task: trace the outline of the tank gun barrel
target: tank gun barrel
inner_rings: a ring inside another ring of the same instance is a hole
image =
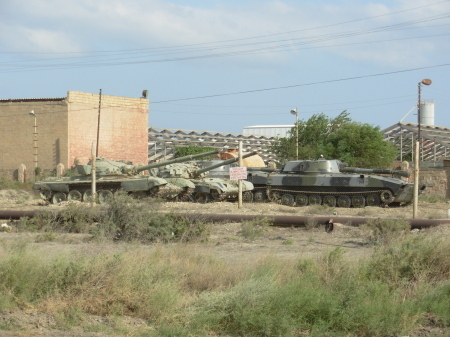
[[[346,167],[341,169],[341,172],[352,173],[366,173],[371,174],[369,173],[378,174],[387,174],[400,176],[408,178],[411,176],[411,172],[407,170],[398,170],[378,169],[368,169],[352,167]]]
[[[239,157],[238,157],[226,160],[223,161],[223,162],[206,167],[195,171],[193,175],[197,176],[203,173],[214,169],[218,167],[226,165],[231,164],[239,160]],[[257,151],[253,151],[242,156],[242,159],[255,155],[259,154],[258,153]]]
[[[192,160],[206,156],[208,156],[220,153],[220,150],[213,150],[215,151],[211,151],[203,153],[185,156],[173,159],[147,165],[143,166],[140,166],[136,167],[136,171],[139,172],[153,168],[161,167],[167,165],[175,163],[178,163]]]
[[[247,167],[247,170],[250,171],[255,171],[268,172],[270,173],[279,171],[280,170],[276,168],[264,167]]]

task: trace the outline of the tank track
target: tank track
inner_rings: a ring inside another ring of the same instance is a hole
[[[362,196],[367,197],[368,195],[375,194],[379,196],[380,200],[381,206],[385,207],[394,201],[395,197],[390,190],[376,190],[372,191],[350,192],[326,192],[308,191],[292,190],[286,189],[272,188],[268,187],[266,191],[269,200],[273,202],[280,202],[279,198],[274,198],[273,195],[274,192],[279,194],[279,196],[286,193],[296,195],[302,194],[311,195],[316,195],[325,196],[329,195],[334,196]],[[385,194],[389,196],[389,198],[383,198],[382,195]]]
[[[190,201],[192,196],[194,192],[194,189],[192,188],[186,188],[183,192],[178,195],[178,200],[184,202]]]

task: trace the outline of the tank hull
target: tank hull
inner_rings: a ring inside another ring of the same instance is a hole
[[[302,174],[294,173],[274,173],[267,176],[267,188],[266,192],[270,200],[290,204],[293,206],[302,206],[306,204],[317,203],[324,203],[324,199],[331,206],[351,207],[349,206],[359,207],[367,205],[373,206],[382,205],[387,205],[391,203],[407,203],[413,200],[413,196],[414,184],[408,182],[400,179],[375,175],[365,174],[329,173]],[[295,200],[293,204],[290,196]],[[342,202],[338,202],[341,196]]]
[[[205,178],[193,180],[195,187],[193,197],[193,201],[200,202],[234,200],[238,198],[239,189],[237,180],[233,180],[220,178]],[[252,192],[253,188],[253,184],[246,181],[242,181],[243,201],[249,202],[253,200]]]
[[[110,176],[106,177],[101,177],[96,180],[96,189],[102,203],[101,196],[110,197],[116,192],[120,190],[139,196],[157,196],[170,199],[175,198],[184,191],[182,187],[170,183],[164,179],[155,177],[141,176],[124,177],[122,176],[113,177]],[[83,177],[73,177],[69,178],[57,179],[52,178],[41,181],[34,184],[34,190],[39,191],[42,198],[52,203],[57,203],[65,200],[84,201],[90,201],[91,195],[91,181]]]

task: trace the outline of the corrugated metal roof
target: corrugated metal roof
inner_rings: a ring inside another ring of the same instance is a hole
[[[248,126],[244,127],[244,129],[249,128],[288,128],[286,127],[290,128],[294,127],[294,124],[290,125],[264,125]]]

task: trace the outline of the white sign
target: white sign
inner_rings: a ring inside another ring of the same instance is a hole
[[[230,179],[232,180],[247,179],[247,167],[234,167],[230,168]]]

